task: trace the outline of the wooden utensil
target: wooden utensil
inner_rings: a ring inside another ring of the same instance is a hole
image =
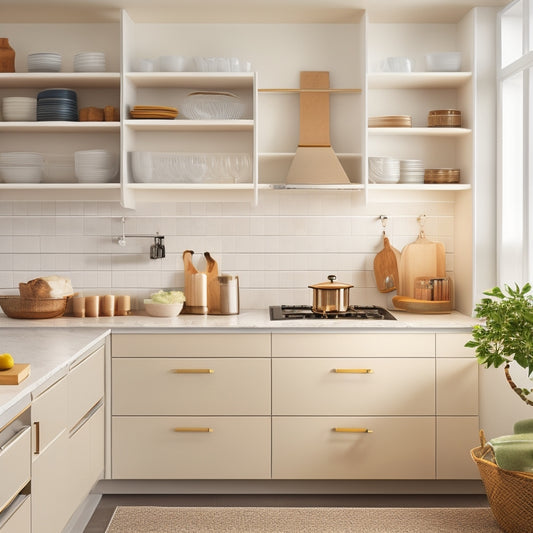
[[[398,289],[400,277],[399,278],[398,262],[400,255],[399,251],[392,247],[388,238],[383,234],[383,249],[375,256],[373,265],[377,288],[380,292],[385,293],[391,292]]]
[[[402,249],[399,268],[400,274],[400,287],[399,296],[414,297],[414,284],[415,278],[424,276],[435,277],[445,277],[445,249],[442,243],[428,240],[422,228],[416,241],[408,245]]]

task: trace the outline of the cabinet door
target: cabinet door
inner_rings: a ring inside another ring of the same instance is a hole
[[[112,361],[112,398],[113,414],[132,415],[152,414],[157,415],[270,415],[270,360],[259,358],[224,359],[220,358],[210,359],[145,358],[137,359],[117,358]]]
[[[119,357],[244,357],[270,357],[270,334],[251,334],[243,333],[235,335],[230,333],[222,334],[159,334],[112,334],[112,357]]]
[[[405,333],[388,333],[384,334],[368,333],[334,333],[328,334],[320,333],[316,334],[308,333],[292,334],[272,334],[272,357],[279,357],[407,357],[434,357],[435,351],[435,334],[423,333],[419,334]]]
[[[112,430],[112,479],[265,479],[270,477],[271,435],[271,426],[270,417],[142,417],[113,417]]]
[[[471,458],[470,454],[470,450],[479,445],[479,418],[475,416],[468,416],[464,417],[437,417],[437,479],[479,479],[479,472],[477,466]]]
[[[345,358],[281,358],[272,360],[272,407],[274,415],[432,415],[435,411],[435,359],[423,358],[401,359],[375,358]]]
[[[31,495],[20,495],[21,503],[16,500],[12,503],[10,507],[0,514],[0,533],[31,533]],[[12,512],[11,507],[15,507]],[[5,512],[8,516],[3,516]]]
[[[0,513],[30,480],[31,433],[30,428],[27,426],[21,429],[6,442],[0,442],[0,470],[1,474],[0,493]]]
[[[72,512],[67,503],[68,499],[68,482],[70,475],[67,458],[67,449],[68,435],[65,428],[60,434],[32,463],[32,533],[56,533],[64,527]]]
[[[33,442],[34,458],[44,451],[53,440],[66,428],[67,414],[67,394],[68,388],[67,384],[68,378],[63,378],[57,382],[32,401],[31,415],[33,430]]]
[[[435,424],[434,417],[285,417],[272,417],[272,478],[277,479],[433,479],[435,475]]]
[[[100,405],[86,417],[69,437],[68,442],[68,466],[69,472],[67,506],[73,512],[83,501],[88,495],[94,485],[102,476],[104,468],[104,406]]]
[[[436,360],[437,368],[436,378],[437,396],[437,415],[479,415],[478,383],[478,376],[479,366],[476,359],[454,358],[439,358]]]
[[[96,351],[70,370],[68,377],[68,429],[70,430],[104,397],[104,359],[105,347],[100,347]]]

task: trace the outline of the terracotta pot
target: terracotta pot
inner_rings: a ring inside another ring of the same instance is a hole
[[[15,72],[15,51],[9,44],[8,38],[0,38],[0,72]]]

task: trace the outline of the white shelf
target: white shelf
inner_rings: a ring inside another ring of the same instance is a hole
[[[463,191],[472,189],[470,184],[406,184],[398,183],[396,184],[368,184],[368,190],[371,191]]]
[[[131,72],[126,74],[125,78],[139,88],[156,88],[175,87],[201,89],[226,89],[251,88],[253,84],[254,76],[253,72],[175,72]]]
[[[23,87],[32,88],[45,88],[50,86],[76,88],[120,88],[120,73],[116,72],[69,72],[47,73],[22,73],[0,73],[0,87],[5,88],[19,88]]]
[[[367,79],[369,89],[434,89],[457,88],[464,86],[472,77],[472,72],[412,72],[410,73],[369,73]]]
[[[389,136],[393,135],[402,136],[416,136],[439,137],[461,137],[471,135],[472,129],[452,127],[388,127],[368,127],[368,134],[374,136]]]
[[[253,190],[254,187],[252,183],[194,183],[134,183],[128,184],[128,188],[135,190],[135,189],[140,190]]]
[[[86,133],[105,132],[107,133],[120,132],[120,122],[98,122],[86,121],[82,122],[68,121],[37,121],[33,122],[0,122],[0,132],[19,132],[30,133],[34,132],[65,133]]]
[[[162,119],[137,119],[135,120],[127,120],[123,123],[130,129],[136,131],[230,131],[252,131],[254,127],[254,120],[197,120],[175,119],[168,120]]]
[[[40,190],[44,191],[49,190],[69,190],[73,191],[86,190],[101,190],[120,189],[120,183],[74,183],[0,183],[0,190]]]

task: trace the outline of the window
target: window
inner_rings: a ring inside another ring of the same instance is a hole
[[[500,230],[498,237],[498,284],[522,284],[533,279],[533,243],[529,242],[533,231],[531,210],[533,206],[533,200],[530,194],[531,172],[533,168],[533,118],[531,114],[533,98],[533,54],[530,50],[530,15],[533,11],[533,0],[517,0],[501,11],[499,19],[500,37],[500,54],[498,66],[499,118],[498,122],[499,156],[498,180],[499,190],[498,226]]]

